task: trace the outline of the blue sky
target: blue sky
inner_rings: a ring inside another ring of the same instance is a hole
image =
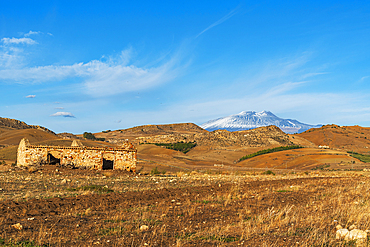
[[[329,124],[370,126],[370,4],[366,1],[89,1],[0,1],[0,116],[18,119],[30,124],[42,125],[56,132],[81,133],[85,131],[94,132],[127,128],[140,125],[191,122],[199,125],[209,120],[245,111],[257,111],[268,110],[280,117],[291,118],[310,124]]]

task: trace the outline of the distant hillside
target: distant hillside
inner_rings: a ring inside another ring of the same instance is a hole
[[[141,134],[150,135],[167,134],[180,133],[178,132],[185,133],[201,133],[208,132],[195,124],[191,123],[178,123],[180,124],[176,124],[154,125],[144,125],[122,130],[119,130],[123,133],[128,134],[136,134],[143,135]]]
[[[22,121],[14,119],[0,117],[0,127],[6,127],[14,129],[37,129],[42,130],[46,132],[48,132],[52,134],[56,134],[54,132],[44,127],[37,125],[29,125]]]
[[[246,130],[266,126],[274,125],[278,127],[282,130],[287,133],[299,133],[311,128],[321,127],[323,125],[315,125],[305,124],[293,119],[283,119],[278,117],[272,113],[268,111],[257,112],[251,111],[243,111],[241,113],[208,121],[200,126],[201,127],[209,131],[217,130],[222,129],[230,131],[235,131]]]
[[[225,130],[218,130],[211,132],[189,133],[181,133],[138,137],[140,143],[164,143],[187,142],[196,142],[199,146],[218,147],[252,147],[283,146],[292,144],[288,135],[283,132],[276,126],[267,126],[245,131],[230,132]]]
[[[332,148],[340,149],[348,151],[353,151],[366,154],[370,153],[370,128],[367,127],[353,126],[326,125],[320,128],[311,129],[297,135],[306,139],[312,142],[317,145],[328,146]]]

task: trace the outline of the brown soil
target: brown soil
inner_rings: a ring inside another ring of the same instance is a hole
[[[245,160],[237,164],[243,167],[256,168],[281,169],[296,169],[300,170],[325,169],[357,169],[361,170],[365,168],[369,168],[370,164],[364,163],[350,156],[346,152],[328,149],[310,148],[304,148],[298,149],[284,151],[257,156],[253,158]]]
[[[360,153],[366,154],[370,153],[370,127],[350,126],[326,125],[317,129],[310,129],[303,133],[296,135],[310,141],[316,145],[325,145],[331,148],[339,149],[345,151],[352,151]]]
[[[273,208],[277,210],[293,205],[297,207],[304,207],[313,200],[317,200],[321,186],[342,187],[351,182],[349,178],[303,178],[257,181],[264,177],[246,177],[208,178],[209,185],[199,185],[190,178],[175,178],[178,180],[185,179],[186,183],[169,183],[166,188],[157,187],[156,181],[165,179],[167,184],[171,178],[139,177],[142,182],[152,184],[152,190],[132,191],[117,193],[78,195],[71,197],[20,200],[16,201],[8,200],[0,201],[0,223],[2,230],[1,236],[4,242],[21,243],[29,240],[38,245],[47,244],[53,246],[91,246],[95,245],[112,246],[182,246],[255,246],[261,244],[273,245],[277,243],[281,246],[291,246],[304,240],[304,234],[288,236],[283,233],[291,226],[283,224],[269,235],[251,234],[246,240],[236,223],[250,220],[258,215],[264,214]],[[44,170],[44,175],[56,176],[51,170]],[[23,230],[18,230],[11,226],[18,223],[22,225]],[[281,188],[304,188],[303,189],[286,191]],[[194,177],[195,181],[200,179],[207,182],[207,177]],[[122,173],[110,178],[121,178],[127,175]],[[224,227],[228,228],[221,234],[216,233]],[[147,225],[148,229],[140,230],[141,225]],[[81,171],[74,171],[77,178]],[[18,171],[20,176],[25,172]]]

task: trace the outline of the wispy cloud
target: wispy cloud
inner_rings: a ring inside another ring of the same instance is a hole
[[[60,116],[62,117],[75,118],[75,117],[72,113],[68,112],[57,112],[49,116],[56,117]]]
[[[39,31],[30,31],[27,33],[23,35],[26,37],[28,37],[32,35],[36,35],[42,33]]]
[[[174,78],[180,73],[181,68],[181,59],[177,54],[160,65],[148,67],[144,66],[140,67],[128,64],[131,52],[125,50],[118,56],[114,58],[109,58],[105,61],[95,60],[85,63],[77,63],[70,65],[58,66],[54,65],[34,67],[25,67],[15,68],[7,66],[0,70],[0,79],[5,81],[22,83],[31,82],[45,82],[59,80],[63,80],[67,78],[78,77],[82,79],[82,84],[86,89],[87,93],[96,97],[111,95],[150,88],[166,82]]]
[[[61,110],[65,108],[63,107],[56,107],[53,109],[60,109]]]
[[[362,77],[359,81],[359,82],[363,82],[365,80],[370,77],[370,76],[366,76]]]
[[[26,98],[35,98],[37,96],[35,95],[30,95],[26,96]]]
[[[219,25],[227,20],[236,14],[238,9],[240,8],[238,7],[236,8],[231,11],[226,15],[220,19],[209,26],[198,34],[195,38],[197,38],[204,33],[214,27],[218,25]]]
[[[38,43],[34,40],[30,38],[16,38],[12,37],[14,38],[2,38],[1,41],[5,44],[7,45],[12,44],[24,44],[33,45]]]

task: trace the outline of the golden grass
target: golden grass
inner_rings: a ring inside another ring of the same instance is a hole
[[[0,193],[1,200],[24,200],[35,198],[79,195],[99,193],[95,191],[70,191],[66,188],[76,188],[94,184],[105,186],[117,192],[130,191],[160,190],[164,188],[176,188],[211,185],[216,186],[207,193],[199,193],[192,196],[184,191],[181,198],[165,198],[154,203],[131,207],[121,207],[111,212],[101,212],[88,208],[68,210],[57,217],[90,217],[96,220],[95,231],[84,231],[77,222],[64,234],[49,226],[43,226],[26,237],[39,245],[51,243],[57,246],[63,246],[72,238],[76,241],[86,241],[86,245],[114,243],[114,246],[124,246],[128,243],[133,246],[155,246],[160,244],[179,246],[200,246],[207,243],[211,246],[343,246],[350,246],[355,243],[341,242],[335,239],[335,226],[340,223],[344,228],[354,224],[361,230],[370,229],[370,181],[367,173],[359,172],[339,172],[286,174],[278,175],[262,175],[258,172],[245,175],[213,175],[198,173],[187,174],[182,172],[179,177],[121,176],[102,174],[91,175],[65,176],[59,173],[50,174],[19,172],[10,172],[0,174],[0,184],[6,190]],[[328,179],[295,181],[296,178],[315,178],[319,175]],[[258,187],[249,187],[255,181],[271,181],[271,183],[263,183]],[[16,236],[9,236],[15,241],[25,238],[20,231]],[[142,225],[148,226],[149,230],[139,230]],[[216,190],[228,185],[228,190]],[[65,183],[60,183],[64,179],[70,179]]]

